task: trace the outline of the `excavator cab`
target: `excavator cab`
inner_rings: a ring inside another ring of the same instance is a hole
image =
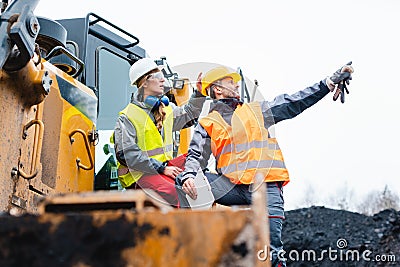
[[[84,18],[57,20],[68,31],[68,42],[73,45],[79,56],[85,64],[85,69],[77,79],[81,81],[91,88],[98,98],[96,129],[98,133],[98,139],[95,149],[94,186],[94,190],[103,190],[118,189],[118,180],[115,155],[113,152],[113,145],[109,142],[119,111],[123,109],[129,102],[134,89],[129,83],[128,72],[131,65],[137,60],[146,56],[146,51],[138,45],[139,39],[96,14],[90,13]]]

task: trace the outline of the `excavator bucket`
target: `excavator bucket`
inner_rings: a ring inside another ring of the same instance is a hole
[[[267,241],[265,234],[265,213],[259,219],[254,208],[220,209],[194,211],[181,209],[173,209],[155,200],[158,196],[151,191],[129,190],[124,192],[108,191],[59,195],[46,198],[39,206],[40,215],[26,215],[18,217],[3,214],[0,223],[0,266],[7,266],[206,266],[266,266],[267,262],[261,262],[257,257],[259,251],[264,248]]]

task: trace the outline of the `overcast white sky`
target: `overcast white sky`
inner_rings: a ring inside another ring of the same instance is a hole
[[[252,80],[257,79],[260,85],[259,89],[267,100],[271,100],[277,95],[283,93],[293,93],[323,79],[351,59],[355,70],[345,104],[333,101],[330,95],[294,119],[279,123],[275,130],[289,169],[292,181],[285,188],[286,209],[291,209],[303,204],[309,185],[313,186],[315,197],[319,199],[318,204],[329,206],[327,200],[342,190],[354,192],[353,202],[357,202],[370,190],[383,190],[386,183],[392,191],[400,193],[400,177],[398,169],[400,165],[400,130],[398,114],[400,94],[399,76],[400,48],[399,28],[400,22],[400,1],[390,0],[322,1],[318,0],[254,1],[224,0],[181,1],[177,0],[127,1],[79,0],[62,1],[42,0],[36,9],[36,15],[57,19],[84,17],[90,12],[94,12],[136,36],[140,39],[140,45],[146,49],[151,57],[166,56],[171,66],[194,62],[214,62],[235,68],[240,66],[247,77]]]

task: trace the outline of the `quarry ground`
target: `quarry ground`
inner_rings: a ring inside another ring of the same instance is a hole
[[[400,211],[390,210],[384,210],[372,216],[368,216],[357,213],[341,210],[336,210],[323,207],[314,207],[287,211],[283,227],[284,256],[287,260],[288,266],[400,266]]]

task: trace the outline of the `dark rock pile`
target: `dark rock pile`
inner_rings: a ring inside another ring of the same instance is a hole
[[[390,210],[385,210],[373,216],[367,216],[352,212],[341,210],[336,210],[323,207],[310,207],[286,212],[286,219],[283,226],[283,238],[285,254],[282,255],[287,259],[288,266],[327,266],[331,267],[340,266],[400,266],[400,211]]]

